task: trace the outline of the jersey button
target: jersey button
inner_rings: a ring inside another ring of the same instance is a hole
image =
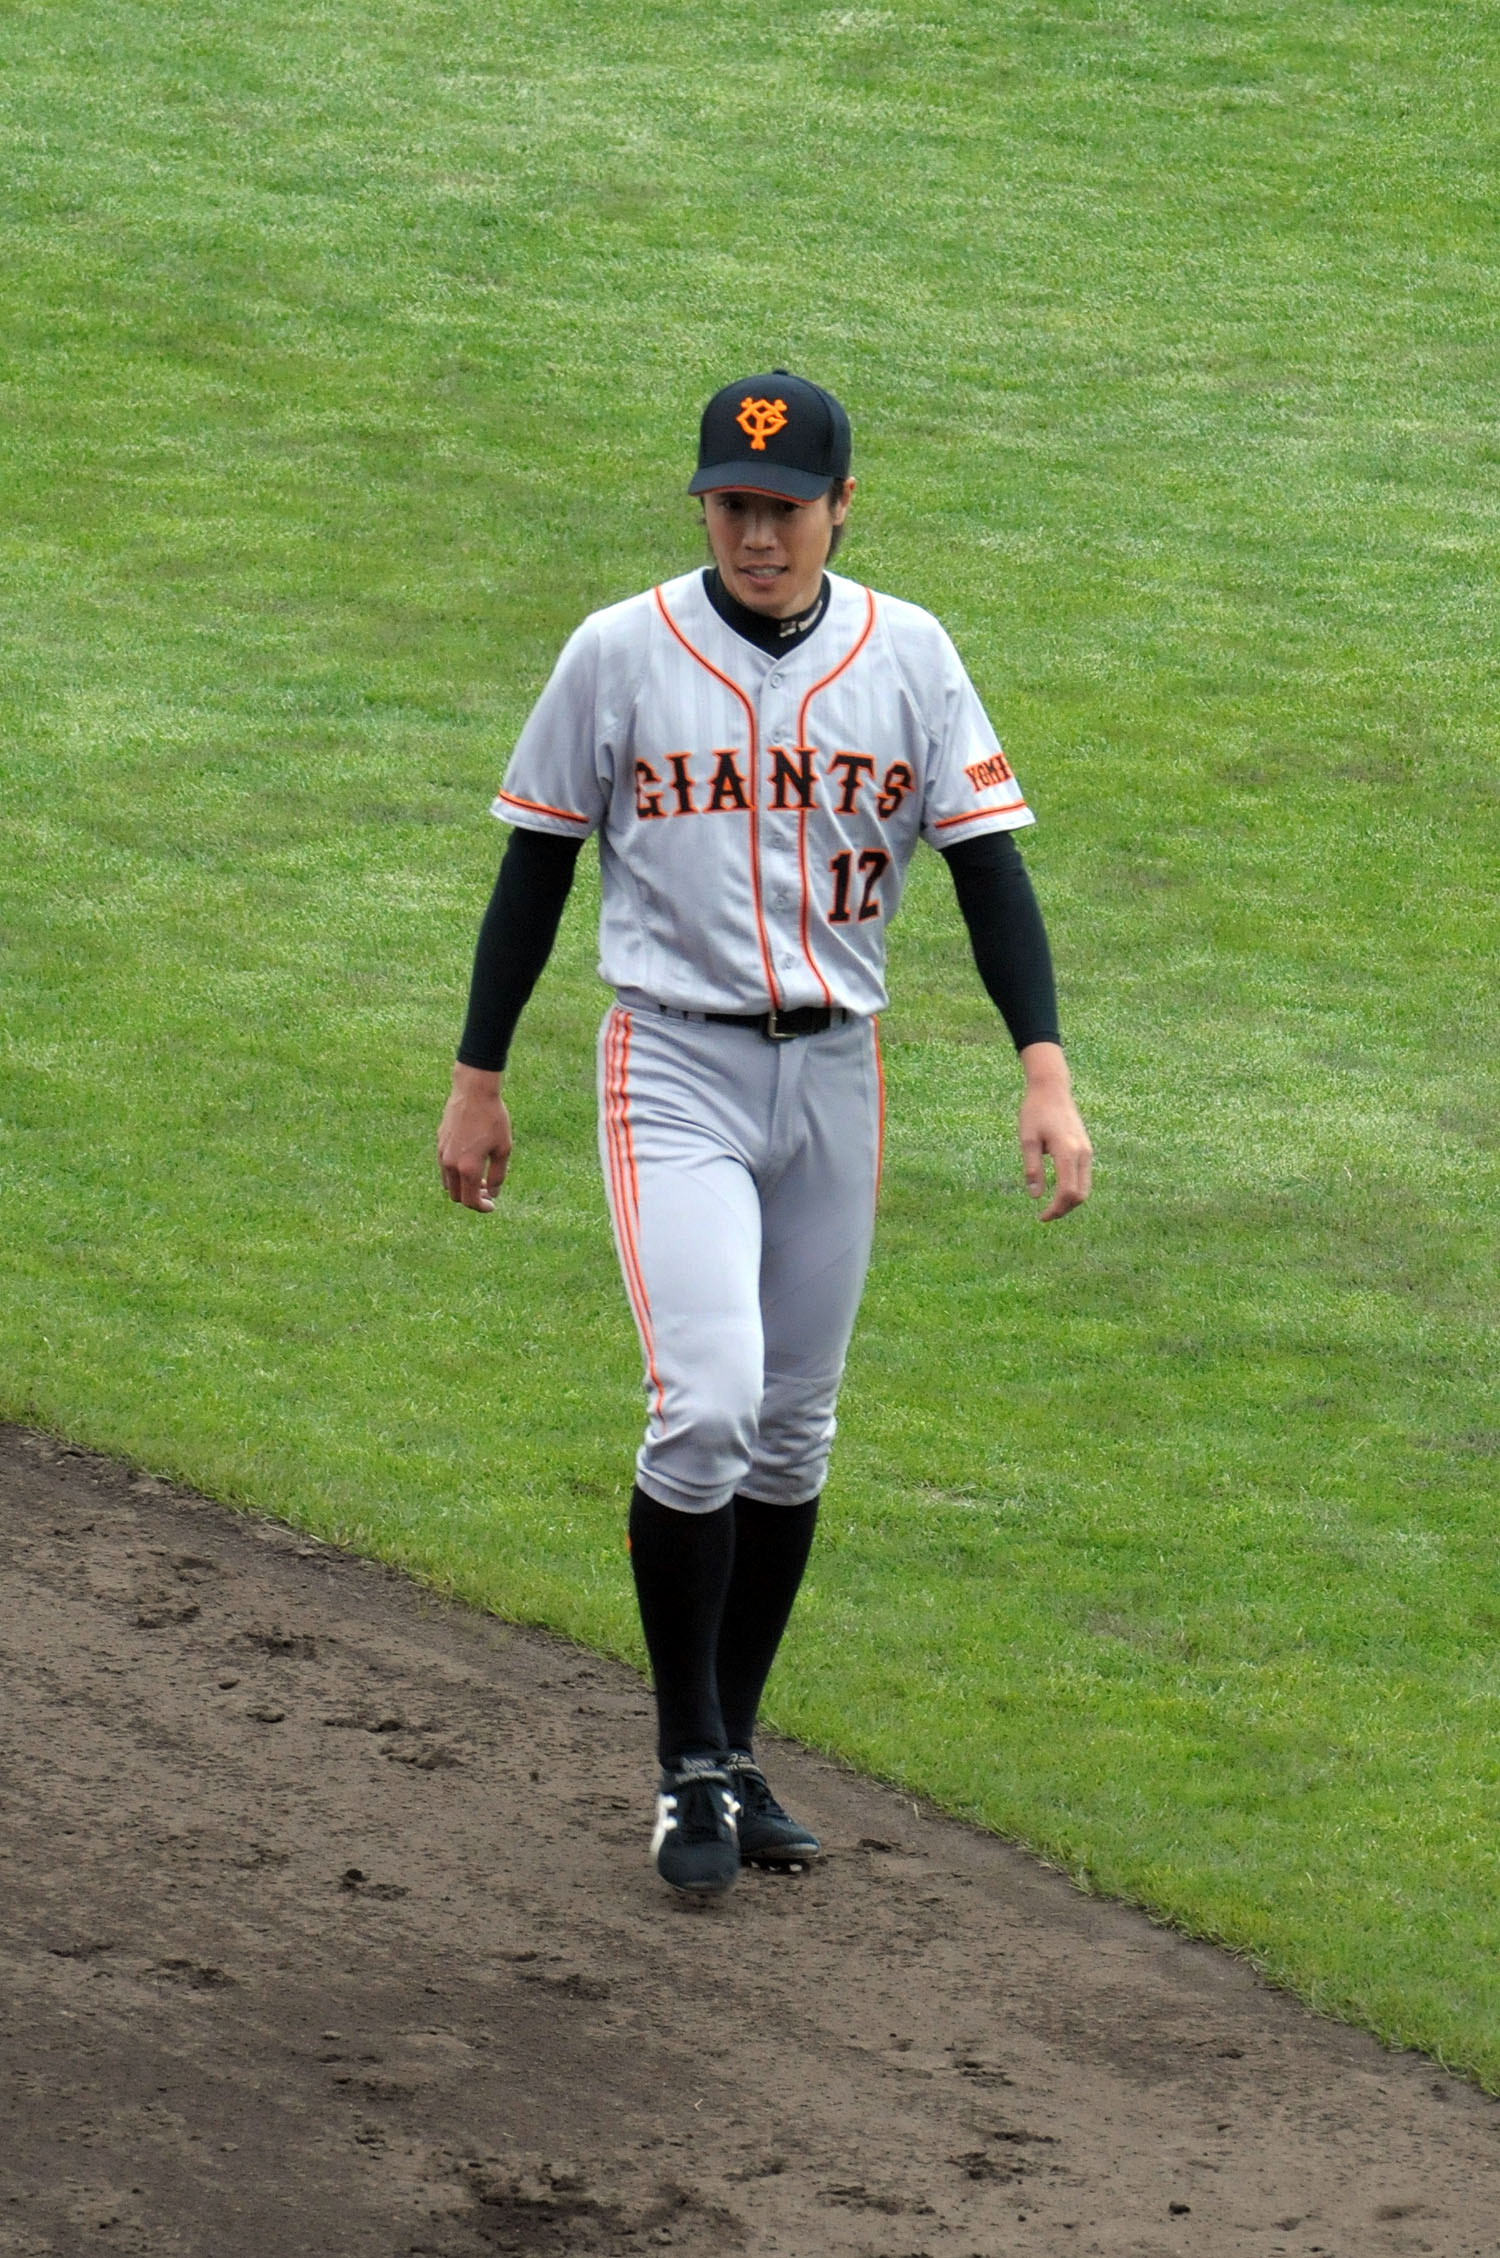
[[[774,689],[782,688],[784,677],[778,672],[771,674],[769,679],[770,687]]]

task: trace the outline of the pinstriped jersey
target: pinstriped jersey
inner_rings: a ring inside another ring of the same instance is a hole
[[[620,994],[688,1010],[742,1012],[832,1004],[866,1015],[885,1007],[884,942],[919,837],[937,846],[1034,821],[953,643],[929,612],[831,574],[829,604],[815,631],[787,653],[764,653],[718,617],[696,571],[590,616],[571,638],[521,734],[491,812],[514,824],[581,839],[598,832],[601,868],[600,976]]]

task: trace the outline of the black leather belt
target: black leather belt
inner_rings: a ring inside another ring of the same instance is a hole
[[[774,1010],[752,1015],[711,1012],[696,1013],[661,1004],[660,1009],[669,1015],[716,1024],[734,1025],[758,1032],[770,1041],[780,1041],[818,1034],[845,1023],[854,1015],[842,1007],[800,1007],[789,1010]]]

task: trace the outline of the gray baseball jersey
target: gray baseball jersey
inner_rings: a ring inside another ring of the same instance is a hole
[[[599,831],[602,878],[600,976],[623,998],[692,1010],[742,1013],[832,1004],[866,1016],[885,1007],[884,941],[918,837],[937,846],[1034,821],[952,641],[928,611],[831,574],[829,608],[816,633],[786,654],[765,654],[720,619],[695,571],[588,617],[570,640],[522,732],[492,812],[515,824],[578,838]]]

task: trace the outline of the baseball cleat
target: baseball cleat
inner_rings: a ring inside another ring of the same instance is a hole
[[[651,1847],[652,1860],[660,1877],[677,1890],[694,1894],[712,1894],[729,1888],[737,1877],[741,1860],[737,1829],[739,1805],[730,1774],[714,1759],[688,1758],[679,1768],[662,1770]]]
[[[762,1772],[746,1752],[733,1751],[726,1762],[740,1808],[737,1830],[740,1862],[768,1866],[792,1866],[812,1862],[820,1853],[820,1841],[808,1828],[793,1819],[774,1796]]]

